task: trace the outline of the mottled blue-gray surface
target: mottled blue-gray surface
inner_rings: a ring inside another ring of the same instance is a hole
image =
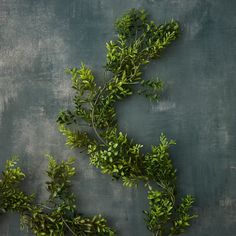
[[[77,195],[80,211],[88,215],[101,213],[109,219],[109,223],[116,228],[120,236],[145,236],[151,235],[145,228],[142,211],[147,207],[146,193],[143,187],[136,189],[123,188],[121,183],[112,181],[110,177],[102,174],[97,170],[88,165],[88,159],[77,151],[72,151],[64,146],[65,139],[57,130],[55,121],[59,109],[70,106],[72,95],[69,78],[64,74],[65,67],[78,66],[81,61],[92,67],[97,77],[101,79],[103,73],[102,69],[105,59],[105,42],[114,37],[113,22],[118,16],[131,7],[142,7],[148,10],[155,21],[162,23],[173,18],[179,20],[182,27],[181,37],[164,53],[161,59],[148,66],[145,71],[145,78],[153,78],[157,76],[166,82],[166,90],[160,104],[153,104],[140,97],[135,97],[119,104],[118,109],[121,128],[138,141],[149,145],[157,143],[161,132],[176,140],[177,144],[172,150],[172,156],[178,171],[178,182],[180,194],[190,193],[195,195],[197,201],[195,207],[199,218],[185,235],[192,236],[236,236],[236,190],[235,186],[236,176],[236,79],[235,65],[236,57],[236,0],[230,0],[99,0],[0,0],[0,161],[1,169],[6,159],[15,153],[21,156],[21,165],[29,176],[25,182],[27,192],[36,192],[39,200],[44,200],[47,196],[44,183],[47,160],[43,157],[45,153],[53,154],[59,159],[74,156],[78,157],[79,173],[74,182],[74,189]],[[0,236],[27,235],[19,230],[18,215],[0,216]]]

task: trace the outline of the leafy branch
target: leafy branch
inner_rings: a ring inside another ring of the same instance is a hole
[[[193,203],[193,198],[187,195],[179,206],[176,202],[176,171],[170,158],[169,149],[175,142],[166,138],[162,133],[159,145],[153,146],[150,153],[143,154],[142,147],[144,145],[136,143],[124,133],[120,132],[118,126],[115,106],[117,102],[132,95],[133,93],[143,94],[151,100],[158,100],[163,89],[163,82],[159,80],[155,81],[142,79],[142,73],[144,66],[148,64],[152,59],[158,59],[163,50],[179,36],[179,23],[173,20],[171,22],[157,26],[154,22],[150,20],[147,14],[144,10],[131,9],[131,10],[118,19],[115,24],[117,35],[116,39],[106,43],[107,53],[107,59],[105,69],[111,75],[103,85],[97,85],[91,70],[86,65],[82,64],[81,68],[73,68],[66,71],[71,75],[72,83],[72,87],[75,91],[74,102],[74,109],[63,111],[59,114],[57,121],[61,131],[67,138],[67,144],[73,148],[81,148],[86,149],[90,159],[90,163],[94,166],[101,169],[102,173],[108,174],[117,179],[121,179],[126,186],[135,186],[141,179],[149,189],[148,197],[149,201],[150,211],[145,211],[147,227],[154,235],[175,235],[183,232],[191,219],[195,217],[190,214],[190,209]],[[158,190],[153,190],[155,185]],[[137,91],[137,87],[141,88]],[[85,129],[83,125],[87,125]]]
[[[72,184],[71,179],[76,173],[73,159],[69,159],[66,161],[57,162],[52,156],[48,156],[49,164],[47,174],[50,180],[46,183],[49,194],[49,198],[47,201],[39,204],[35,202],[34,195],[28,195],[21,190],[20,186],[25,177],[25,175],[17,164],[17,159],[14,159],[7,161],[5,169],[1,174],[0,183],[0,207],[1,213],[10,212],[18,212],[21,217],[21,227],[22,229],[26,228],[38,236],[59,236],[70,235],[77,236],[94,235],[111,236],[115,235],[114,231],[107,226],[107,221],[100,215],[92,217],[85,217],[77,212],[75,202],[76,201],[75,196],[70,189]]]

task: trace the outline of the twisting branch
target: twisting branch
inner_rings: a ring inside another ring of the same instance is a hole
[[[140,93],[153,100],[157,101],[162,90],[162,82],[149,80],[144,81],[141,77],[143,67],[153,59],[158,59],[162,51],[178,37],[179,31],[179,26],[178,22],[174,21],[158,26],[150,20],[145,11],[136,9],[132,9],[116,21],[115,25],[117,33],[117,39],[106,44],[107,52],[106,71],[111,73],[111,79],[106,82],[102,87],[98,87],[95,83],[91,70],[84,65],[79,69],[75,68],[71,71],[73,87],[81,97],[74,100],[79,118],[89,123],[93,130],[96,136],[96,142],[84,142],[80,139],[80,143],[85,143],[90,159],[90,163],[96,167],[101,169],[102,173],[109,174],[116,179],[121,179],[124,185],[132,187],[142,180],[149,183],[153,183],[158,186],[157,190],[150,188],[148,192],[149,207],[149,211],[145,211],[147,228],[155,235],[161,236],[168,235],[170,236],[183,233],[193,217],[189,212],[193,203],[193,198],[188,195],[184,197],[179,205],[176,202],[176,172],[171,160],[169,152],[169,146],[175,143],[169,140],[161,134],[159,146],[153,146],[151,152],[144,154],[141,150],[143,145],[135,143],[132,139],[128,138],[126,134],[118,130],[118,124],[116,118],[116,103],[130,96],[136,92],[134,85],[144,88]],[[80,102],[89,100],[89,110],[81,109],[84,103]],[[64,119],[58,119],[59,124],[65,124]],[[69,132],[69,137],[73,141],[73,136]],[[87,94],[89,99],[85,100]],[[88,137],[89,132],[85,131]],[[81,139],[87,136],[80,136]],[[73,142],[70,143],[73,147]]]

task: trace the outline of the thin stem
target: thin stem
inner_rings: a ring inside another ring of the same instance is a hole
[[[83,149],[79,152],[82,153],[88,149],[86,148],[84,149]]]
[[[107,85],[112,79],[111,79],[105,83],[103,87],[98,94],[96,99],[93,105],[91,102],[90,104],[92,108],[91,119],[92,117],[92,127],[96,135],[99,139],[104,145],[108,146],[104,139],[100,136],[95,126],[94,121],[94,113],[95,107],[102,93],[105,89]]]
[[[92,109],[92,115],[91,113],[92,119],[92,126],[94,131],[96,135],[102,143],[106,145],[107,146],[108,146],[104,139],[101,137],[97,131],[97,130],[94,124],[94,107],[91,103]]]
[[[43,204],[36,204],[39,205],[47,209],[52,210],[53,210],[53,209]]]
[[[169,188],[162,183],[160,182],[155,182],[158,186],[165,190],[167,190],[165,191],[169,194],[173,204],[175,203],[175,197],[173,193],[170,189],[171,188]]]
[[[66,222],[61,214],[61,218],[63,222],[69,230],[74,236],[78,236],[77,235],[70,227]],[[54,210],[53,209],[43,204],[37,204],[40,205],[45,208],[50,210]]]
[[[61,217],[61,218],[63,222],[69,230],[74,236],[78,236],[77,235],[70,227],[66,222],[62,216]]]

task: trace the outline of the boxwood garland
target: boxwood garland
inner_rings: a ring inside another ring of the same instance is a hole
[[[52,156],[48,156],[49,160],[49,164],[47,173],[49,180],[46,184],[49,195],[48,200],[42,203],[36,203],[34,195],[27,195],[21,188],[25,175],[19,166],[16,158],[7,161],[5,169],[0,176],[0,215],[9,212],[16,212],[20,214],[21,224],[21,229],[25,228],[38,236],[62,236],[66,235],[79,236],[93,235],[108,236],[114,236],[115,234],[113,230],[107,226],[107,221],[100,215],[92,217],[85,217],[77,211],[75,203],[76,201],[75,196],[71,191],[71,179],[76,173],[74,165],[73,167],[74,160],[70,158],[66,161],[57,162]]]
[[[136,143],[124,133],[119,131],[117,120],[115,105],[119,101],[130,96],[136,92],[144,95],[152,100],[158,100],[163,87],[162,81],[142,80],[142,68],[152,60],[159,58],[160,54],[170,43],[176,39],[179,34],[179,23],[173,20],[171,22],[157,26],[154,22],[150,20],[147,14],[144,10],[132,9],[116,21],[115,26],[117,33],[117,38],[113,41],[106,43],[107,53],[107,58],[104,75],[105,83],[101,85],[95,82],[91,69],[82,63],[81,68],[76,68],[68,69],[67,72],[71,75],[72,87],[75,91],[74,102],[74,109],[60,112],[57,120],[60,130],[67,138],[66,144],[74,148],[81,148],[86,150],[90,158],[90,163],[94,166],[101,169],[102,173],[109,174],[116,179],[122,179],[124,186],[135,186],[141,179],[148,188],[149,211],[144,211],[147,228],[155,235],[161,236],[166,235],[176,235],[184,232],[186,228],[190,224],[190,220],[196,217],[196,215],[189,214],[194,200],[191,195],[187,195],[177,202],[176,197],[176,171],[170,158],[169,151],[170,146],[176,143],[172,140],[168,140],[163,133],[161,136],[159,145],[152,146],[151,152],[144,154],[141,150],[144,145]]]

